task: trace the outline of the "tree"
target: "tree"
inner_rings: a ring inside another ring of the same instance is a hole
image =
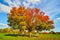
[[[22,32],[25,30],[26,26],[24,13],[24,8],[20,6],[17,10],[16,7],[13,7],[11,11],[8,15],[8,25],[12,27],[14,29],[20,29],[21,33]]]
[[[50,20],[49,16],[45,15],[45,13],[44,12],[40,12],[40,14],[36,14],[36,21],[37,25],[36,30],[39,31],[45,30],[49,30],[54,28],[54,27],[53,23],[54,24],[53,20]]]
[[[6,28],[2,29],[4,33],[12,33],[14,31],[10,28]]]
[[[3,33],[3,29],[0,29],[0,33]]]
[[[13,7],[8,15],[8,25],[12,27],[14,29],[20,29],[20,30],[23,34],[27,28],[28,31],[31,38],[31,34],[33,30],[37,30],[40,31],[44,30],[53,29],[54,28],[52,24],[55,24],[50,20],[49,16],[45,15],[45,13],[41,11],[37,8],[29,8],[25,9],[25,8],[21,6],[17,7],[19,8]]]

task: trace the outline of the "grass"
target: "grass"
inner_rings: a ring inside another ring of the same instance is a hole
[[[32,37],[30,38],[26,36],[19,35],[11,34],[7,34],[9,35],[2,33],[0,33],[0,40],[60,40],[60,34],[33,34],[34,36],[38,36],[36,37]]]

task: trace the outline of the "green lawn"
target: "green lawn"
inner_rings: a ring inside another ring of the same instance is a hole
[[[41,34],[37,35],[39,34],[34,35],[39,37],[30,37],[30,38],[26,36],[19,36],[13,35],[9,36],[11,35],[7,36],[6,34],[2,33],[0,33],[0,40],[60,40],[60,34]]]

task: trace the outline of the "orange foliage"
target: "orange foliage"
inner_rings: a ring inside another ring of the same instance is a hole
[[[20,6],[18,8],[14,7],[12,8],[8,17],[9,26],[10,26],[14,28],[20,28],[21,31],[25,31],[23,30],[28,29],[30,32],[36,28],[38,29],[39,30],[48,29],[50,28],[46,26],[50,26],[51,25],[51,30],[52,29],[55,27],[52,25],[51,24],[53,24],[53,21],[48,21],[50,20],[49,17],[50,16],[45,15],[45,13],[41,11],[37,8],[29,8],[25,9],[24,7]],[[37,28],[37,27],[38,27],[39,28]]]
[[[41,11],[37,8],[31,8],[25,9],[25,8],[21,6],[17,7],[19,8],[13,7],[11,11],[12,15],[15,15],[24,14],[25,18],[26,16],[26,21],[28,22],[32,22],[32,18],[36,18],[41,21],[43,21],[47,22],[49,20],[49,16],[45,15],[45,13],[43,12],[39,12]],[[13,19],[13,16],[12,17]],[[36,17],[34,17],[34,16],[35,16]]]
[[[37,8],[35,8],[35,12],[38,13],[40,10]]]

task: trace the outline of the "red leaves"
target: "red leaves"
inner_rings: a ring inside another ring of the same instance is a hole
[[[41,11],[37,8],[35,8],[35,11],[38,15],[38,12]]]
[[[47,21],[49,20],[49,17],[48,16],[44,16],[44,20]]]
[[[31,22],[32,16],[32,14],[30,10],[28,9],[25,10],[26,21]]]
[[[25,18],[26,16],[26,21],[31,22],[32,22],[33,17],[34,18],[37,18],[38,20],[47,22],[49,20],[49,16],[45,15],[45,13],[41,11],[40,13],[40,10],[37,8],[31,8],[25,9],[24,7],[20,6],[18,7],[20,8],[13,7],[11,11],[11,13],[14,13],[12,15],[24,14]]]

